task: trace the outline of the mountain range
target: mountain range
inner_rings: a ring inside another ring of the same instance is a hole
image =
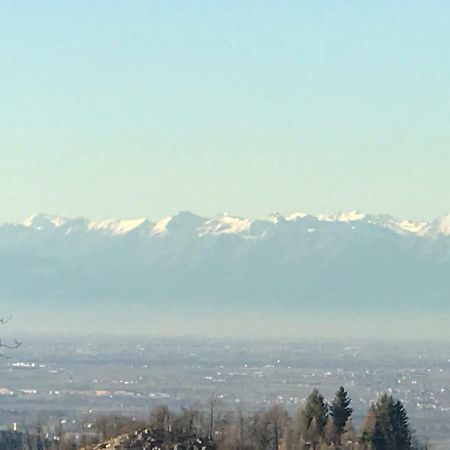
[[[230,306],[271,307],[287,310],[299,309],[376,310],[450,310],[450,213],[430,222],[416,222],[396,219],[388,215],[374,215],[355,212],[321,215],[294,213],[288,215],[274,214],[256,221],[223,213],[209,219],[189,212],[180,212],[156,222],[147,219],[92,221],[85,218],[69,218],[37,213],[21,223],[6,223],[0,226],[0,298],[18,302],[22,300],[65,303],[104,301],[114,303],[131,301],[158,307]]]

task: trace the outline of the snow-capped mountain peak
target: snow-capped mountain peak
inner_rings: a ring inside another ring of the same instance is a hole
[[[426,237],[450,236],[450,213],[442,216],[431,222],[404,220],[399,220],[387,214],[374,215],[353,211],[330,214],[309,215],[304,213],[296,212],[285,215],[278,213],[273,213],[262,219],[255,220],[226,213],[220,214],[210,218],[197,215],[187,211],[182,211],[153,223],[146,218],[128,219],[116,219],[93,221],[83,218],[68,218],[50,214],[34,214],[22,222],[23,226],[39,231],[54,232],[70,234],[76,231],[81,232],[95,232],[113,236],[123,236],[136,230],[148,231],[148,236],[184,235],[194,235],[201,237],[208,235],[234,234],[249,237],[266,236],[276,229],[282,231],[288,223],[291,230],[298,226],[300,230],[308,222],[308,228],[330,226],[334,223],[355,227],[360,223],[383,229],[388,229],[399,234]]]
[[[410,233],[415,234],[420,234],[424,229],[427,225],[427,222],[416,222],[408,220],[403,220],[397,222],[398,227],[403,230]]]
[[[333,214],[321,214],[317,216],[318,220],[328,222],[347,222],[359,221],[363,220],[366,216],[366,214],[355,211],[350,211],[348,212],[341,212]]]
[[[89,223],[88,229],[91,230],[102,231],[108,233],[112,235],[123,235],[128,233],[147,224],[149,226],[152,224],[145,218],[137,218],[139,219],[117,220],[118,219],[99,221],[93,221]]]
[[[57,228],[62,226],[66,224],[68,219],[54,215],[50,214],[36,213],[24,220],[22,224],[27,227],[33,228],[37,230],[47,230]]]
[[[207,220],[204,224],[200,229],[200,235],[213,234],[213,235],[224,234],[236,234],[248,231],[252,223],[251,220],[236,216],[233,216],[228,213],[224,213]]]
[[[152,231],[152,235],[166,235],[171,232],[188,232],[190,233],[197,230],[207,219],[192,213],[188,211],[182,211],[170,216],[166,217],[156,223]]]
[[[286,220],[286,217],[284,216],[278,212],[272,212],[274,213],[270,214],[267,220],[272,223],[275,224],[277,224]]]
[[[152,235],[158,235],[167,234],[168,230],[167,231],[167,227],[171,220],[172,220],[173,216],[168,216],[158,221],[154,226],[152,231]]]
[[[307,214],[300,212],[292,212],[286,216],[286,220],[290,221],[294,221],[302,219],[306,217],[307,215]]]
[[[450,213],[430,222],[400,220],[388,215],[351,212],[314,216],[301,213],[275,214],[259,219],[250,219],[226,213],[207,218],[184,211],[167,217],[154,224],[145,218],[92,221],[84,218],[67,218],[45,214],[34,215],[21,224],[6,224],[0,227],[0,272],[2,295],[10,298],[69,299],[114,299],[121,301],[135,296],[144,302],[173,301],[178,305],[204,301],[209,306],[212,301],[231,302],[261,302],[289,308],[293,304],[309,307],[331,304],[356,308],[366,302],[377,306],[384,300],[388,308],[400,303],[420,305],[432,302],[438,307],[448,304],[450,289],[448,278],[450,267]]]

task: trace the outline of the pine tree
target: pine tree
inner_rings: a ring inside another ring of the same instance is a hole
[[[392,407],[394,402],[391,396],[384,394],[378,402],[376,403],[374,408],[375,412],[375,424],[372,437],[372,442],[375,450],[397,450],[392,421],[391,418]]]
[[[397,400],[396,402],[391,405],[391,421],[393,426],[393,430],[397,447],[398,450],[409,450],[411,446],[412,439],[410,430],[406,411],[401,401]]]
[[[304,408],[300,411],[299,415],[300,435],[305,441],[309,442],[313,449],[315,449],[321,439],[325,437],[325,428],[328,418],[328,406],[324,400],[324,398],[317,389],[314,389],[307,399]]]
[[[372,450],[411,450],[411,432],[409,427],[407,415],[402,403],[394,400],[391,396],[384,394],[370,409],[364,425],[361,440],[365,447]]]
[[[344,429],[346,423],[352,414],[353,410],[350,406],[351,400],[343,387],[340,387],[336,394],[334,399],[330,407],[330,415],[332,416],[335,427],[338,435],[341,435]]]
[[[320,435],[322,435],[328,418],[328,406],[324,400],[324,398],[320,392],[315,388],[307,398],[306,403],[301,413],[301,418],[303,425],[304,430],[307,430],[310,426],[314,418],[315,419],[317,430]]]

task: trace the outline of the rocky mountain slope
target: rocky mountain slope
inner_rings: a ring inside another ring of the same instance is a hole
[[[5,224],[0,227],[0,296],[6,300],[35,299],[65,302],[103,300],[122,302],[131,299],[148,304],[199,305],[273,305],[292,308],[406,308],[435,309],[450,308],[450,214],[429,222],[399,220],[387,215],[371,215],[354,212],[317,216],[295,213],[286,216],[274,214],[264,219],[254,220],[223,214],[208,219],[188,212],[181,212],[154,223],[146,219],[91,221],[85,218],[66,218],[42,214],[35,215],[20,224]]]

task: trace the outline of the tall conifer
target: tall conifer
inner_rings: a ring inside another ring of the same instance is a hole
[[[351,400],[348,395],[344,388],[345,387],[340,387],[338,391],[336,392],[335,397],[330,407],[330,415],[331,415],[338,434],[341,435],[348,420],[351,417],[353,410],[350,406]]]

